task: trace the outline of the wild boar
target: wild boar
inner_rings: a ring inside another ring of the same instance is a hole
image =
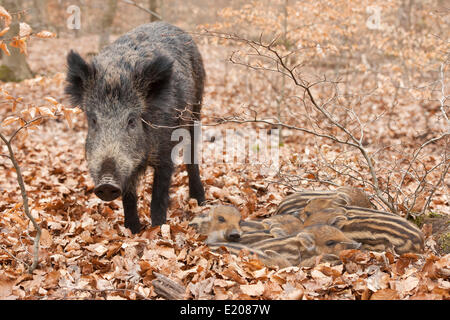
[[[205,201],[204,189],[201,182],[198,164],[194,162],[196,151],[194,136],[194,122],[199,121],[204,87],[205,73],[201,55],[191,36],[179,28],[164,22],[156,22],[142,25],[125,34],[106,47],[90,62],[86,62],[78,53],[71,51],[66,58],[68,64],[66,93],[70,95],[73,104],[78,105],[84,110],[88,124],[88,131],[85,145],[85,153],[90,173],[95,183],[94,193],[103,201],[110,201],[122,196],[125,220],[125,225],[134,233],[140,232],[141,226],[138,215],[136,190],[140,176],[144,174],[148,165],[154,168],[151,210],[152,225],[160,225],[166,222],[166,215],[169,199],[169,191],[174,165],[170,152],[177,142],[171,139],[173,131],[179,128],[189,128],[191,143],[190,149],[191,153],[186,165],[189,178],[189,194],[201,204]]]

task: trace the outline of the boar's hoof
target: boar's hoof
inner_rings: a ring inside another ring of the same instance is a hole
[[[121,190],[118,186],[111,184],[101,184],[94,189],[94,193],[101,199],[104,201],[111,201],[117,198],[121,195]]]
[[[142,228],[142,224],[138,221],[137,222],[133,222],[125,221],[124,226],[125,224],[125,227],[130,229],[130,231],[134,234],[136,234],[140,232]]]

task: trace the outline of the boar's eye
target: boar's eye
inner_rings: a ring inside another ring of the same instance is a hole
[[[222,223],[224,223],[226,221],[224,217],[222,216],[218,216],[218,221]]]
[[[133,129],[136,127],[137,123],[137,121],[135,117],[130,117],[128,120],[128,125],[127,123],[128,128]]]
[[[90,124],[93,128],[95,128],[97,124],[97,120],[95,116],[90,116],[88,120]]]
[[[325,245],[330,247],[335,245],[338,243],[334,240],[329,240],[327,241],[326,241]]]

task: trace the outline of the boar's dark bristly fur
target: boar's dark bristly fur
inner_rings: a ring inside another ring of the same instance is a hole
[[[163,22],[156,22],[140,26],[122,36],[105,48],[89,63],[73,50],[69,53],[67,59],[68,67],[66,92],[71,96],[73,104],[78,105],[84,110],[88,123],[88,130],[85,147],[89,170],[95,183],[94,193],[107,202],[122,195],[126,227],[130,228],[133,233],[137,233],[141,228],[137,212],[137,199],[136,190],[139,178],[144,173],[148,164],[154,168],[154,176],[151,207],[152,225],[165,224],[169,198],[169,188],[174,166],[171,157],[172,148],[177,142],[170,141],[174,128],[187,126],[193,139],[193,122],[200,119],[200,114],[205,75],[201,56],[193,40],[187,33],[176,27]],[[200,204],[205,201],[204,191],[200,178],[198,165],[192,162],[185,165],[188,171],[190,196],[196,199]],[[191,143],[191,161],[195,155],[194,143]]]

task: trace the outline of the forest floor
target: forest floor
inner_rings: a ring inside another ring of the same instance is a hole
[[[168,216],[169,228],[151,227],[150,210],[152,171],[148,170],[139,190],[139,215],[146,229],[136,236],[123,226],[123,212],[120,200],[104,203],[95,196],[84,156],[84,143],[86,128],[84,116],[79,113],[70,129],[64,121],[49,120],[18,140],[14,147],[23,172],[30,202],[31,212],[43,229],[38,268],[29,275],[23,262],[29,263],[32,257],[33,227],[23,212],[15,172],[7,158],[0,158],[0,299],[159,299],[151,282],[159,272],[186,288],[186,298],[203,299],[450,299],[450,255],[437,248],[437,236],[430,236],[430,228],[425,228],[427,236],[425,253],[398,255],[387,252],[346,251],[341,256],[342,264],[335,266],[322,262],[311,268],[292,267],[283,269],[269,268],[256,259],[243,255],[238,257],[211,252],[197,233],[187,225],[192,217],[217,203],[231,203],[240,208],[245,218],[271,215],[280,201],[293,190],[291,185],[279,181],[278,172],[257,165],[236,163],[201,164],[201,174],[205,187],[208,206],[200,207],[188,197],[187,173],[182,166],[177,167],[172,183]],[[225,67],[230,49],[204,43],[201,47],[208,76],[203,111],[203,122],[208,123],[217,115],[224,116],[239,112],[251,103],[272,106],[271,102],[263,99],[267,87],[261,79],[244,76],[238,65]],[[44,97],[51,96],[64,105],[69,103],[63,92],[65,77],[65,56],[70,48],[75,48],[84,56],[96,51],[97,37],[85,37],[76,39],[33,40],[29,47],[29,63],[37,77],[18,83],[6,83],[1,86],[12,95],[23,97],[23,104],[46,105]],[[280,148],[280,161],[288,173],[295,169],[299,175],[315,172],[316,160],[321,157],[317,152],[339,153],[339,147],[330,144],[317,147],[318,141],[297,131],[285,129],[283,144]],[[449,201],[448,186],[437,191],[430,205],[430,211],[435,215],[424,220],[440,217],[435,225],[444,226],[440,235],[448,233]],[[241,125],[228,123],[205,128],[211,130],[267,128],[259,124]],[[301,180],[296,189],[328,189],[332,186]],[[407,118],[395,123],[409,131],[416,121],[412,115]],[[11,114],[7,101],[1,100],[0,120]],[[374,131],[368,138],[374,140],[388,134]],[[415,105],[405,107],[405,112],[420,112]],[[345,185],[350,180],[335,178],[334,183]],[[299,157],[303,166],[290,167]],[[358,160],[348,159],[349,164],[359,167]],[[249,97],[249,81],[254,83]],[[7,153],[2,145],[1,153]]]

